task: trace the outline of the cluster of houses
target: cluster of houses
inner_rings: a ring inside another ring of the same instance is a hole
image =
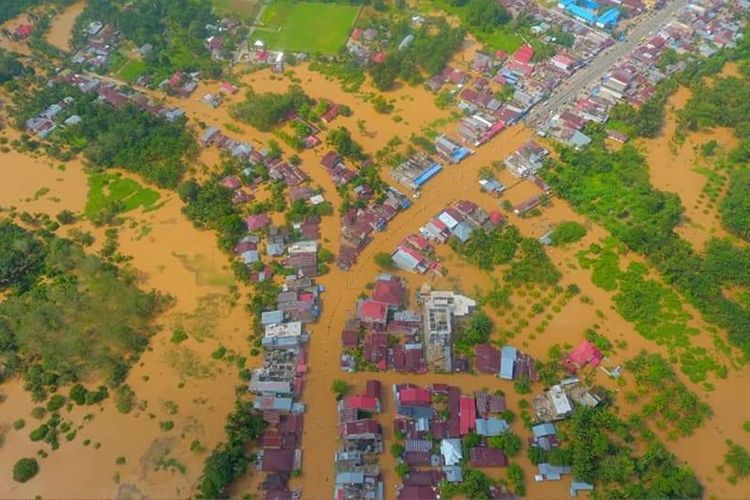
[[[474,367],[477,372],[491,374],[505,380],[525,379],[533,382],[538,380],[538,376],[536,370],[534,360],[530,355],[519,352],[517,348],[508,345],[504,346],[500,349],[490,344],[479,344],[474,347]]]
[[[185,114],[180,108],[172,107],[167,107],[155,102],[144,94],[130,90],[123,90],[114,84],[87,74],[80,74],[67,69],[60,72],[52,82],[57,83],[65,83],[73,85],[83,92],[89,94],[96,94],[99,102],[105,103],[117,108],[122,107],[130,103],[145,111],[170,121],[176,120]],[[69,96],[57,103],[53,103],[37,115],[26,121],[24,125],[28,132],[40,138],[47,138],[57,127],[73,126],[82,122],[83,118],[70,110],[74,98]]]
[[[422,274],[428,271],[440,273],[441,267],[434,257],[434,244],[443,244],[451,238],[455,238],[462,243],[467,243],[476,229],[489,230],[501,226],[505,221],[505,217],[498,211],[487,212],[472,201],[466,200],[459,200],[443,209],[419,229],[419,234],[411,234],[401,241],[391,254],[392,264],[397,268],[405,271]]]
[[[621,59],[594,87],[583,92],[572,105],[548,118],[543,128],[544,132],[579,150],[592,140],[581,131],[587,123],[604,124],[608,119],[610,110],[618,103],[623,102],[638,108],[648,101],[655,93],[657,84],[686,66],[685,57],[709,57],[720,49],[734,47],[742,34],[742,23],[736,16],[737,9],[748,8],[744,0],[725,2],[710,0],[694,0],[682,9],[652,37],[644,39],[632,52]],[[608,134],[611,139],[621,143],[629,140],[626,135],[611,129]],[[667,50],[683,57],[676,61],[662,64],[662,59]]]
[[[402,450],[399,461],[408,466],[408,471],[403,477],[403,483],[398,488],[398,499],[434,500],[438,498],[437,486],[440,482],[459,483],[463,481],[464,466],[475,468],[495,468],[508,466],[508,458],[502,451],[489,445],[489,440],[510,430],[510,424],[503,418],[506,410],[505,397],[499,392],[479,391],[471,395],[462,393],[459,387],[442,384],[433,384],[425,388],[407,383],[394,385],[392,389],[394,405],[394,427],[396,435],[403,438]],[[514,498],[499,489],[493,492],[493,498]],[[469,444],[464,439],[473,434],[478,437]]]
[[[354,185],[351,189],[353,204],[341,217],[341,237],[337,263],[338,267],[343,270],[348,270],[356,261],[359,255],[372,240],[374,233],[385,231],[390,222],[394,219],[399,212],[410,207],[411,203],[408,197],[392,187],[388,187],[383,195],[377,195],[372,187],[356,174],[347,184]],[[340,161],[336,168],[342,168]]]
[[[74,53],[71,58],[71,62],[84,68],[89,69],[103,69],[107,67],[111,59],[113,53],[117,50],[119,43],[119,33],[112,24],[104,24],[98,21],[93,21],[84,28],[84,33],[86,36],[86,40],[83,46]]]
[[[265,497],[287,498],[293,494],[298,496],[300,492],[290,492],[288,483],[291,476],[301,468],[302,449],[301,445],[305,406],[301,401],[307,369],[307,356],[306,345],[310,337],[305,327],[319,317],[321,287],[310,278],[287,277],[277,298],[276,309],[265,311],[261,314],[260,321],[263,329],[262,344],[264,357],[262,365],[252,371],[248,389],[255,396],[254,407],[268,424],[260,440],[260,448],[256,461],[256,468],[265,473],[263,481],[258,486]]]
[[[563,420],[572,414],[575,405],[594,407],[598,406],[604,399],[604,394],[595,389],[589,389],[583,385],[578,377],[572,376],[552,386],[534,399],[535,423],[531,428],[532,436],[529,440],[529,446],[538,448],[547,452],[559,446],[559,442],[555,422]],[[563,361],[563,366],[571,375],[575,375],[576,371],[588,366],[594,368],[599,366],[605,356],[592,343],[586,340],[569,353]],[[571,467],[563,465],[555,465],[544,462],[537,465],[538,471],[535,477],[536,481],[560,480],[562,476],[571,474]],[[590,491],[594,489],[593,485],[573,478],[570,488],[570,496],[576,496],[579,491]]]
[[[558,8],[577,19],[589,25],[594,25],[599,28],[608,29],[616,27],[622,12],[616,7],[598,3],[592,0],[560,0],[558,4]],[[639,11],[643,10],[642,3]]]
[[[334,464],[335,472],[334,499],[384,500],[384,488],[378,463],[379,456],[384,449],[381,425],[374,417],[382,411],[382,383],[377,380],[367,380],[363,394],[347,395],[338,402],[338,415],[340,446],[335,455]]]
[[[343,349],[341,360],[341,368],[348,371],[370,368],[382,371],[392,369],[399,372],[414,373],[466,371],[468,364],[464,358],[454,359],[453,347],[455,332],[461,322],[471,315],[477,303],[470,298],[453,292],[432,290],[429,285],[423,285],[416,295],[417,309],[410,308],[406,288],[402,278],[384,273],[375,280],[370,297],[358,300],[353,318],[347,322],[341,334]]]

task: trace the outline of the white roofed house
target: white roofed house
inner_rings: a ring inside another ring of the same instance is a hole
[[[308,337],[304,330],[301,322],[296,321],[294,322],[275,324],[270,324],[265,327],[265,333],[261,343],[265,347],[274,347],[279,348],[290,347],[296,347],[306,342]]]

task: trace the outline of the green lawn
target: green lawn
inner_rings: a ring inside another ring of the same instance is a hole
[[[130,83],[133,83],[139,76],[145,72],[146,66],[145,62],[139,59],[130,59],[115,73],[117,77]]]
[[[264,28],[256,31],[253,38],[263,40],[270,49],[297,52],[325,53],[329,54],[336,53],[344,44],[348,34],[359,12],[361,7],[329,3],[277,1],[267,6],[260,18]]]
[[[107,207],[111,207],[115,203],[121,203],[118,212],[127,212],[141,207],[145,209],[154,208],[160,197],[159,193],[151,189],[143,187],[136,181],[123,177],[119,174],[103,173],[96,173],[89,176],[89,190],[85,210],[86,217],[92,218]]]
[[[218,14],[223,15],[234,15],[246,21],[253,21],[258,9],[260,2],[256,0],[212,0],[212,4]]]

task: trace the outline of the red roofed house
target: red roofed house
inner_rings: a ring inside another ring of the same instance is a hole
[[[220,90],[228,94],[233,95],[237,93],[239,89],[236,86],[229,82],[222,82],[220,86]]]
[[[15,35],[20,38],[25,39],[29,37],[33,30],[33,26],[30,24],[24,24],[19,26],[18,26],[16,30],[15,31]]]
[[[354,409],[372,412],[379,411],[379,402],[377,398],[371,396],[357,395],[350,396],[347,396],[344,400],[344,405],[346,409]]]
[[[513,60],[520,63],[526,64],[530,63],[533,57],[534,53],[534,49],[529,45],[523,45],[516,50],[513,55]]]
[[[341,107],[337,104],[332,104],[325,113],[321,116],[321,120],[326,123],[332,122],[339,114]]]
[[[375,54],[374,54],[372,58],[373,62],[380,64],[384,63],[386,57],[384,52],[379,52]]]
[[[365,395],[368,396],[373,397],[379,400],[382,395],[382,383],[378,380],[372,380],[366,381]]]
[[[587,340],[585,340],[570,353],[565,360],[566,368],[572,373],[590,363],[594,367],[599,365],[604,356],[603,353]]]
[[[405,387],[399,391],[399,401],[402,406],[430,406],[431,402],[430,392],[427,389],[414,387]]]
[[[381,426],[377,421],[370,419],[367,419],[344,423],[340,427],[340,434],[349,439],[373,439],[381,435]]]
[[[270,224],[270,218],[265,214],[258,214],[256,215],[251,215],[245,218],[245,222],[247,226],[248,230],[252,231],[264,228]]]
[[[295,461],[296,450],[292,449],[267,449],[263,451],[263,456],[261,466],[261,470],[271,472],[287,472],[291,473],[294,469],[296,460]]]
[[[384,302],[380,302],[375,300],[368,299],[360,302],[358,308],[358,317],[363,322],[381,324],[385,325],[388,313],[388,304]]]
[[[374,300],[385,303],[389,306],[397,309],[403,305],[405,297],[405,290],[401,281],[398,277],[394,276],[380,277],[375,283],[375,284],[372,296]]]
[[[460,417],[459,426],[460,424],[459,432],[461,436],[469,434],[476,426],[476,408],[474,398],[467,396],[460,396],[459,419]]]

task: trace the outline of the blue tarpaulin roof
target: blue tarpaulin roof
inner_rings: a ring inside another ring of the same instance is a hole
[[[421,173],[418,177],[414,179],[414,185],[421,186],[428,180],[442,170],[442,166],[438,163],[436,163]]]

